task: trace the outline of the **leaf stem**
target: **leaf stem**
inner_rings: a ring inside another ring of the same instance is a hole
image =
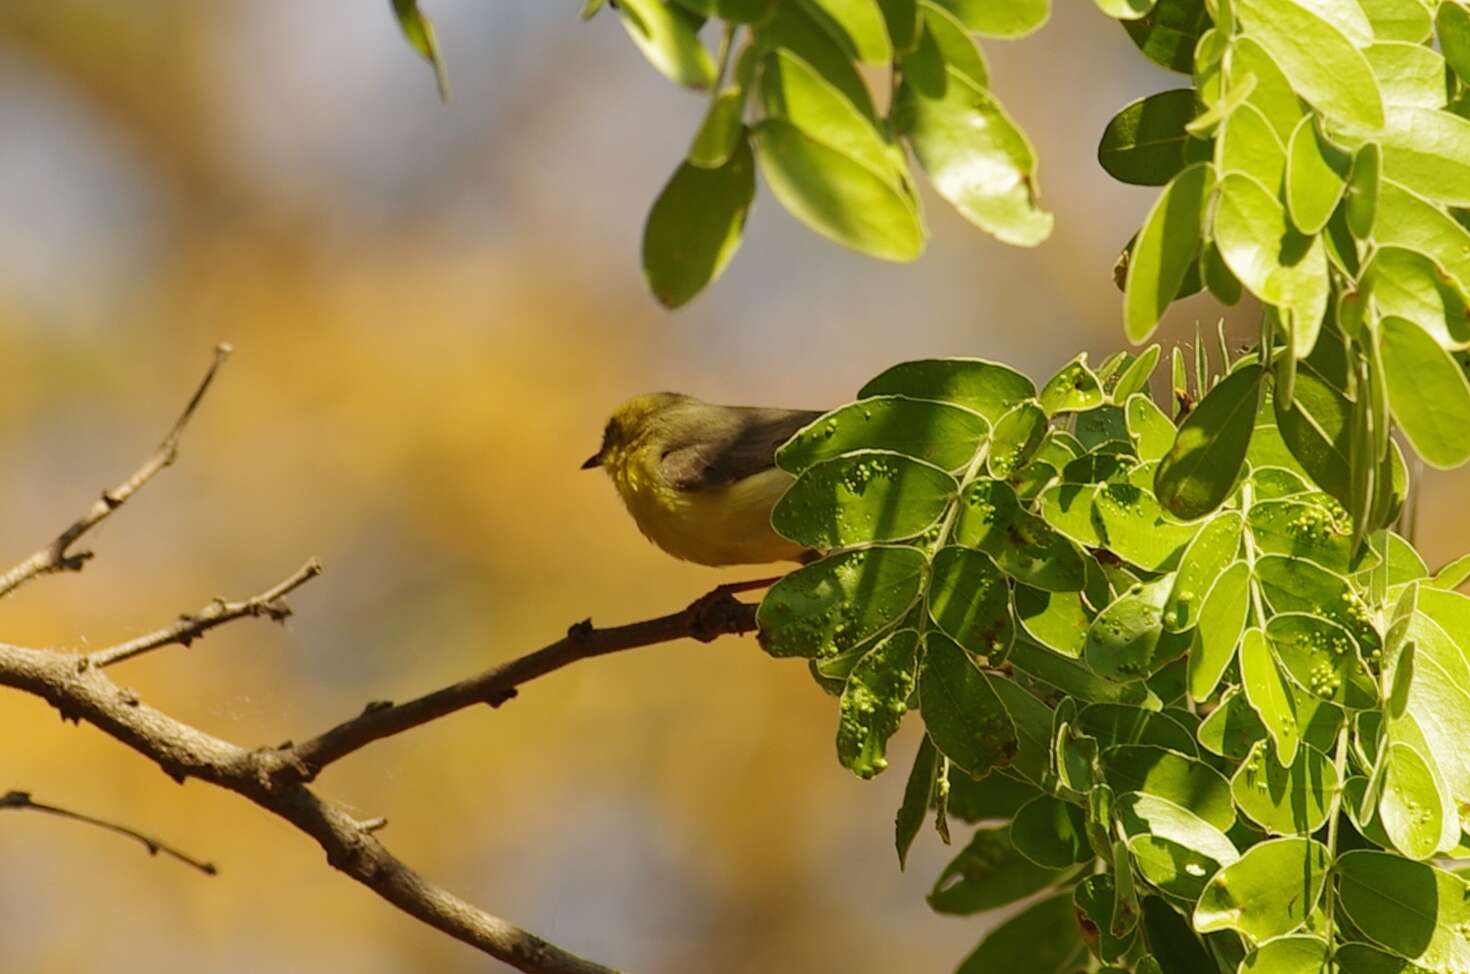
[[[1345,779],[1347,751],[1348,726],[1346,719],[1339,731],[1334,754],[1334,764],[1339,788],[1333,799],[1333,810],[1328,822],[1327,847],[1330,873],[1335,872],[1340,820],[1342,809],[1343,783]],[[1328,943],[1328,961],[1325,974],[1334,974],[1337,970],[1335,958],[1336,947],[1335,912],[1335,876],[1330,875],[1325,885],[1323,906],[1326,938]]]

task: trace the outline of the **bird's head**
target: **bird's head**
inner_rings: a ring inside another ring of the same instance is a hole
[[[601,447],[581,465],[583,470],[606,466],[613,468],[620,466],[628,455],[644,443],[660,427],[660,420],[670,408],[690,401],[690,397],[681,394],[664,392],[640,395],[629,400],[616,409],[605,425]]]

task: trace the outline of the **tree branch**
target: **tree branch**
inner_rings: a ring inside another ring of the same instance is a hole
[[[40,697],[55,706],[64,719],[87,722],[151,760],[178,782],[192,777],[235,792],[308,833],[324,849],[329,863],[406,913],[529,974],[616,974],[609,967],[575,956],[510,923],[475,907],[425,879],[390,853],[373,834],[380,823],[356,821],[342,806],[320,797],[304,785],[272,786],[262,756],[270,752],[246,749],[210,735],[142,703],[137,694],[115,684],[101,667],[86,665],[87,659],[0,643],[0,684]]]
[[[92,556],[90,551],[71,552],[71,547],[86,534],[116,511],[159,472],[175,461],[182,434],[212,383],[216,374],[232,352],[230,344],[220,344],[215,349],[213,361],[183,411],[159,446],[132,475],[112,489],[103,491],[101,496],[83,516],[69,526],[52,542],[0,575],[0,598],[7,596],[27,582],[41,575],[64,571],[79,571]]]
[[[95,826],[130,838],[144,845],[150,854],[155,856],[160,852],[210,876],[217,875],[219,869],[212,863],[199,860],[156,838],[121,824],[97,818],[56,806],[34,801],[28,791],[12,790],[0,796],[0,810],[9,809],[32,810]]]
[[[153,762],[179,783],[192,777],[233,792],[293,824],[320,844],[330,864],[411,916],[528,974],[616,974],[609,968],[570,953],[502,919],[477,908],[425,879],[390,853],[375,835],[386,823],[381,819],[358,821],[343,806],[319,796],[306,785],[326,765],[369,744],[478,703],[497,706],[514,696],[519,685],[581,659],[688,637],[707,642],[727,633],[744,633],[755,629],[755,607],[735,599],[735,593],[769,585],[772,580],[721,586],[679,612],[638,623],[596,630],[588,619],[571,627],[566,637],[542,649],[402,705],[380,704],[300,745],[249,749],[216,737],[144,704],[137,693],[112,681],[108,666],[164,646],[188,643],[216,627],[251,615],[283,620],[290,612],[283,598],[321,571],[315,559],[273,588],[239,603],[220,599],[158,631],[81,656],[0,643],[0,684],[46,700],[67,720],[88,723]],[[70,551],[73,545],[175,459],[181,436],[231,349],[221,344],[211,366],[169,434],[142,466],[48,545],[0,577],[0,598],[41,574],[80,569],[91,553]],[[23,791],[0,795],[0,808],[28,808],[108,828],[208,872],[214,867],[187,857],[154,838],[125,827],[35,802]]]
[[[565,637],[543,648],[397,706],[384,702],[369,703],[361,714],[299,744],[285,746],[277,751],[278,769],[272,773],[280,782],[309,781],[328,765],[373,742],[400,733],[480,703],[496,707],[515,696],[520,685],[580,660],[685,638],[708,642],[727,634],[741,634],[755,630],[755,606],[736,599],[734,593],[768,586],[773,580],[721,585],[681,611],[641,622],[598,629],[588,619],[572,625]]]
[[[85,658],[93,666],[106,667],[167,645],[178,644],[186,647],[212,629],[241,618],[265,616],[278,623],[284,622],[291,614],[291,610],[284,600],[284,596],[321,573],[322,568],[319,561],[313,558],[289,577],[270,589],[245,601],[231,602],[218,597],[197,613],[182,616],[172,625],[134,639],[95,651]]]

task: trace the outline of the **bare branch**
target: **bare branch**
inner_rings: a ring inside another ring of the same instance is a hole
[[[570,627],[565,637],[543,648],[403,704],[370,703],[361,714],[334,727],[309,740],[279,750],[280,768],[275,774],[283,781],[311,780],[322,768],[371,743],[481,703],[496,707],[515,696],[520,685],[580,660],[688,637],[707,643],[725,634],[740,634],[755,630],[755,606],[736,599],[733,593],[771,585],[771,579],[720,586],[680,611],[646,621],[598,629],[587,619]]]
[[[144,845],[150,854],[155,856],[160,852],[210,876],[217,875],[219,869],[212,863],[199,860],[156,838],[123,825],[51,805],[34,801],[28,791],[12,790],[0,796],[0,810],[9,809],[32,810],[95,826],[130,838]]]
[[[131,476],[112,489],[106,490],[85,514],[67,528],[52,542],[0,575],[0,598],[4,598],[27,582],[41,575],[64,571],[79,571],[92,556],[90,551],[70,551],[73,545],[125,503],[160,471],[174,462],[182,434],[212,383],[215,376],[233,350],[227,343],[216,346],[212,363],[179,417],[158,447]]]
[[[167,645],[178,644],[186,647],[212,629],[244,617],[266,617],[275,622],[283,622],[291,615],[291,610],[284,600],[285,596],[321,573],[322,568],[319,561],[314,557],[289,577],[270,589],[247,600],[233,602],[218,598],[195,614],[183,615],[172,625],[125,642],[97,650],[85,657],[91,665],[106,667]]]
[[[506,921],[475,907],[425,879],[390,853],[373,834],[381,823],[356,821],[343,806],[320,797],[303,785],[273,786],[268,774],[275,764],[264,759],[274,752],[246,749],[210,735],[142,703],[136,694],[115,684],[99,666],[79,666],[75,657],[0,643],[0,684],[40,697],[55,706],[65,719],[87,722],[152,761],[178,782],[194,777],[234,792],[288,821],[313,838],[324,849],[329,863],[411,916],[528,974],[615,974],[614,970],[570,953]]]

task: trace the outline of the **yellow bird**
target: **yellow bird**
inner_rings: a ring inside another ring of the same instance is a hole
[[[581,468],[603,467],[644,536],[676,558],[712,566],[803,560],[807,549],[778,535],[770,525],[771,509],[794,478],[774,465],[775,450],[801,428],[823,414],[815,411],[714,405],[677,393],[654,393],[635,397],[619,407],[607,422],[600,449]]]

